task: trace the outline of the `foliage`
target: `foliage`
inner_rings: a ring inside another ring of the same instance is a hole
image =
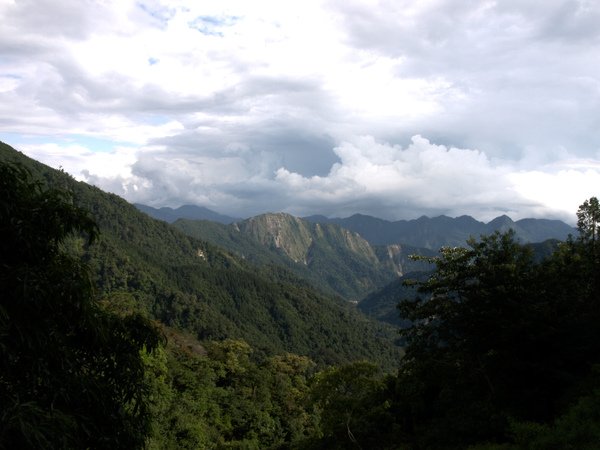
[[[316,291],[305,281],[279,266],[255,266],[204,241],[189,237],[164,222],[152,219],[116,195],[109,194],[35,162],[5,145],[0,143],[0,161],[19,160],[45,185],[70,192],[74,204],[89,211],[102,233],[94,246],[81,245],[77,252],[89,266],[93,282],[100,297],[109,296],[116,292],[129,292],[135,301],[137,311],[148,311],[149,317],[186,331],[203,340],[242,339],[252,345],[255,358],[287,352],[306,355],[320,364],[340,363],[368,357],[390,369],[396,366],[401,355],[393,328],[366,318],[352,306],[341,300]]]
[[[389,282],[396,276],[395,270],[381,262],[389,258],[386,253],[379,259],[370,245],[359,236],[332,224],[316,224],[285,214],[266,214],[230,225],[223,225],[207,221],[179,220],[172,225],[190,236],[203,239],[228,250],[256,265],[275,265],[284,267],[298,277],[310,281],[311,284],[324,292],[350,299],[358,299],[368,292]]]
[[[417,283],[419,291],[390,289],[408,296],[399,307],[408,327],[401,333],[407,344],[405,357],[390,343],[388,327],[377,327],[341,301],[319,293],[284,267],[252,265],[203,241],[188,237],[166,224],[147,218],[126,202],[9,152],[0,144],[0,160],[20,158],[41,182],[31,183],[26,169],[0,163],[0,290],[0,448],[93,448],[322,449],[348,448],[391,449],[443,449],[598,448],[600,444],[599,390],[600,338],[600,261],[597,248],[598,202],[592,197],[578,210],[579,237],[546,245],[535,255],[533,247],[520,245],[511,231],[469,240],[466,248],[443,248],[435,261],[436,269],[430,277]],[[356,359],[371,357],[389,368],[399,363],[397,375],[386,375],[374,364]],[[161,337],[147,319],[159,320],[169,343],[160,346]],[[103,301],[94,301],[94,287]]]
[[[284,354],[270,357],[261,362],[254,362],[250,357],[252,349],[246,342],[238,340],[213,341],[204,347],[189,346],[194,341],[173,330],[168,330],[170,344],[166,349],[166,376],[154,384],[153,391],[161,401],[155,403],[155,414],[158,419],[148,443],[148,448],[200,448],[211,449],[232,448],[241,449],[296,448],[309,436],[314,435],[318,417],[307,408],[308,379],[314,371],[315,364],[308,358],[291,354]]]
[[[599,267],[595,257],[592,220],[580,224],[580,239],[564,242],[555,252],[542,261],[534,260],[531,248],[516,243],[512,231],[484,236],[478,241],[470,240],[467,248],[443,248],[436,262],[437,269],[428,280],[420,284],[420,297],[403,301],[400,306],[402,316],[411,319],[414,324],[402,332],[409,344],[397,378],[394,405],[408,435],[406,441],[410,445],[427,448],[460,448],[488,441],[486,448],[509,448],[512,442],[527,448],[575,448],[580,435],[595,438],[593,430],[597,423],[593,415],[589,425],[577,425],[573,415],[587,394],[581,391],[592,371],[593,364],[599,363],[600,341],[597,274]],[[575,427],[570,437],[563,432],[566,422]],[[590,210],[588,201],[579,212]],[[557,419],[555,427],[547,425]]]
[[[320,438],[312,441],[306,448],[323,449],[341,449],[352,448],[379,449],[388,448],[397,438],[393,415],[390,409],[388,382],[391,378],[384,378],[376,365],[366,361],[359,361],[350,364],[328,368],[315,376],[311,383],[310,397],[320,416]]]
[[[594,246],[598,237],[598,226],[600,223],[600,203],[596,197],[591,197],[590,199],[585,201],[580,207],[577,213],[577,219],[578,217],[577,225],[580,232],[580,238],[587,243],[588,241]]]
[[[86,266],[63,250],[64,240],[75,233],[83,233],[91,243],[99,230],[85,211],[73,205],[71,198],[61,191],[43,189],[41,184],[30,181],[30,173],[20,165],[0,164],[0,289],[2,293],[0,308],[0,448],[140,448],[150,421],[143,377],[144,367],[139,352],[143,347],[149,351],[158,346],[159,336],[152,325],[136,313],[122,317],[104,310],[93,298],[93,286]]]

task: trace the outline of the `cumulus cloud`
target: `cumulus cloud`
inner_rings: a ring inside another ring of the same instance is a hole
[[[534,217],[551,217],[560,218],[572,223],[574,219],[572,213],[583,200],[596,193],[600,184],[600,163],[587,160],[573,160],[541,166],[539,170],[521,170],[515,162],[492,160],[482,151],[435,145],[417,134],[406,148],[378,142],[370,136],[361,137],[333,149],[340,159],[326,176],[305,177],[281,167],[277,172],[275,179],[286,188],[295,201],[292,210],[306,214],[316,211],[329,214],[333,211],[342,216],[358,211],[394,219],[411,218],[418,214],[457,216],[463,214],[470,214],[483,220],[489,220],[501,214],[507,214],[515,218]]]
[[[471,214],[484,219],[498,214],[572,217],[583,198],[595,195],[600,134],[600,68],[590,62],[600,58],[599,6],[593,1],[553,0],[546,2],[465,2],[461,0],[344,1],[310,0],[298,2],[226,0],[197,2],[185,0],[0,1],[0,138],[33,156],[132,200],[159,206],[198,203],[236,216],[272,210],[339,215],[361,212],[392,218],[429,214]],[[100,151],[88,142],[91,138],[108,143]]]
[[[545,217],[558,218],[573,224],[575,217],[573,213],[584,200],[595,193],[600,185],[600,163],[589,160],[574,159],[539,166],[537,170],[524,170],[513,162],[492,160],[483,151],[438,145],[417,134],[406,147],[378,141],[371,136],[361,136],[341,143],[332,150],[339,160],[331,165],[327,174],[307,176],[277,165],[278,161],[266,154],[256,154],[243,145],[231,145],[225,155],[208,152],[204,154],[173,155],[169,147],[157,146],[141,148],[125,147],[106,153],[93,152],[75,145],[44,145],[25,147],[27,153],[51,165],[60,165],[76,177],[137,202],[158,206],[168,205],[175,206],[188,203],[203,205],[231,215],[250,216],[268,211],[284,211],[301,216],[318,213],[333,216],[346,216],[359,212],[389,219],[409,219],[425,214],[431,216],[469,214],[481,220],[490,220],[505,213],[516,219],[528,217]]]
[[[475,213],[480,217],[495,217],[501,212],[513,210],[522,200],[509,181],[510,168],[500,165],[492,165],[486,155],[476,150],[460,149],[431,144],[428,140],[420,136],[414,136],[408,148],[378,142],[369,136],[357,138],[354,142],[345,142],[334,150],[340,159],[340,163],[335,164],[326,177],[305,177],[282,168],[278,170],[276,179],[284,185],[298,193],[302,206],[308,210],[316,208],[321,202],[329,203],[328,207],[348,212],[353,209],[374,213],[385,211],[388,218],[405,218],[413,216],[417,210],[431,214],[446,214]]]

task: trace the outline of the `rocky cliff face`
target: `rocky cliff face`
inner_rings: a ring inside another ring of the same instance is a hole
[[[372,291],[392,281],[401,275],[416,269],[415,262],[409,259],[410,253],[421,253],[425,250],[397,244],[385,246],[374,246],[356,232],[345,229],[336,224],[328,223],[315,223],[284,213],[262,214],[230,225],[224,225],[203,221],[178,221],[173,225],[191,236],[205,240],[222,247],[253,263],[283,266],[327,292],[334,293],[349,300],[359,300]]]
[[[375,246],[373,247],[380,263],[385,267],[393,271],[398,277],[402,277],[408,273],[418,271],[428,271],[432,269],[432,265],[424,261],[412,259],[411,256],[416,255],[427,257],[437,256],[437,252],[424,248],[418,248],[401,244],[392,244],[383,246]]]
[[[257,216],[231,225],[231,229],[242,239],[250,240],[279,255],[288,259],[298,270],[306,271],[312,280],[316,280],[318,284],[348,299],[357,300],[371,291],[389,282],[397,277],[399,272],[398,268],[388,261],[382,263],[374,247],[357,233],[343,228],[335,224],[326,224],[312,223],[285,213],[271,213]]]
[[[402,260],[401,260],[403,253],[401,244],[393,244],[385,247],[387,251],[386,254],[387,258],[381,262],[385,264],[388,263],[398,276],[402,276],[403,274]]]
[[[257,216],[234,224],[235,229],[267,247],[278,250],[295,262],[308,265],[312,262],[316,247],[336,253],[341,251],[353,253],[355,257],[359,258],[376,265],[379,263],[378,259],[370,244],[357,233],[342,228],[332,224],[315,224],[285,213],[270,213]]]
[[[285,213],[277,213],[275,214],[264,214],[233,224],[234,228],[257,242],[269,248],[278,250],[287,256],[295,262],[306,264],[309,250],[314,240],[313,232],[311,229],[310,224],[300,219]]]

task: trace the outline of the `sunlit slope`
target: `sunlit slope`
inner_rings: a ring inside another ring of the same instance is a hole
[[[267,354],[286,351],[309,355],[320,362],[333,362],[364,358],[380,361],[389,367],[397,361],[401,352],[392,342],[396,336],[389,328],[368,319],[345,302],[319,293],[288,271],[278,268],[262,269],[203,241],[188,236],[164,222],[152,219],[119,197],[73,179],[69,175],[50,168],[26,157],[5,144],[0,144],[0,162],[18,161],[45,183],[71,191],[75,202],[89,210],[101,229],[101,241],[89,248],[74,239],[72,250],[81,252],[82,257],[90,263],[100,296],[133,295],[138,307],[147,309],[152,316],[171,326],[190,331],[200,339],[243,338],[260,352]]]

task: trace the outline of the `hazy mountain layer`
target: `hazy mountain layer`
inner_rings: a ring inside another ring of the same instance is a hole
[[[436,250],[443,246],[464,246],[466,241],[470,237],[477,238],[481,235],[491,234],[495,231],[506,231],[512,228],[523,243],[540,242],[550,239],[565,240],[569,234],[576,234],[576,230],[563,222],[558,220],[536,219],[523,219],[515,222],[507,216],[501,216],[488,223],[480,222],[469,216],[462,216],[455,218],[444,216],[430,218],[425,216],[414,220],[403,220],[392,222],[365,215],[357,214],[347,218],[329,218],[322,216],[312,216],[304,218],[314,223],[335,223],[347,229],[358,233],[373,245],[385,245],[399,243]]]
[[[228,224],[241,219],[235,218],[220,214],[207,208],[193,205],[184,205],[174,209],[169,207],[155,208],[145,205],[136,203],[134,206],[143,212],[156,219],[172,223],[181,218],[193,220],[208,220],[220,223]]]

